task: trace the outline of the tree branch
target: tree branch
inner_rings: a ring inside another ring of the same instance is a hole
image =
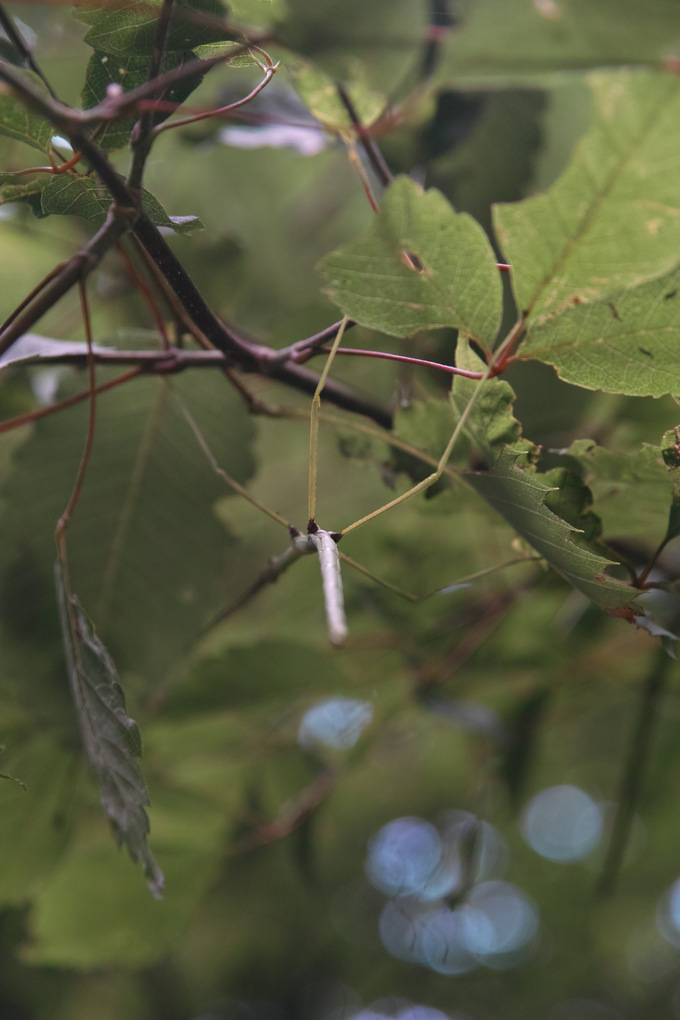
[[[45,96],[0,61],[0,76],[29,108],[51,122],[92,167],[110,192],[114,203],[104,225],[84,248],[65,265],[64,269],[12,323],[0,337],[0,354],[8,349],[16,339],[31,328],[85,273],[91,271],[129,228],[152,259],[193,322],[213,346],[225,355],[228,367],[237,367],[243,371],[268,376],[305,393],[314,394],[318,376],[291,362],[281,362],[277,351],[256,341],[247,339],[216,316],[165,239],[141,208],[138,195],[120,178],[107,158],[89,137],[74,110]],[[388,429],[391,425],[391,415],[384,407],[356,394],[348,387],[330,380],[323,393],[326,401],[346,410],[365,415]]]

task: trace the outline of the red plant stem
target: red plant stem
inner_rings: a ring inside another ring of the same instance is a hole
[[[252,91],[242,99],[226,106],[186,117],[176,121],[170,121],[157,126],[154,130],[154,134],[157,135],[166,130],[198,122],[205,119],[216,117],[226,117],[233,111],[245,105],[257,96],[268,83],[279,66],[278,63],[266,69],[264,77]],[[154,100],[141,101],[139,107],[143,109],[154,108]]]
[[[123,262],[128,275],[132,283],[141,294],[145,300],[151,311],[162,339],[163,348],[167,350],[171,347],[163,317],[150,290],[121,243],[119,242],[116,247]]]
[[[64,539],[64,532],[70,518],[76,506],[81,493],[93,445],[96,420],[96,368],[92,352],[92,341],[91,322],[86,291],[86,277],[81,277],[79,284],[80,299],[88,351],[89,401],[89,407],[88,428],[85,446],[70,499],[55,528],[55,536],[59,550],[62,566],[66,563]]]
[[[0,335],[2,335],[7,327],[13,322],[45,287],[62,271],[64,264],[60,263],[45,276],[20,303],[10,314],[0,327]]]
[[[17,416],[0,423],[0,434],[30,423],[73,406],[91,397],[93,393],[99,395],[144,373],[143,368],[138,367],[96,387],[93,392],[89,389],[44,408],[40,408],[22,415]]]
[[[16,177],[26,176],[34,174],[45,173],[56,175],[62,174],[71,169],[81,160],[82,156],[81,152],[76,152],[69,160],[57,166],[53,164],[48,167],[32,167],[17,171],[12,175]]]
[[[368,350],[336,348],[335,355],[353,355],[363,357],[369,357],[388,360],[415,364],[444,371],[453,375],[457,375],[476,380],[483,378],[485,373],[465,370],[452,366],[423,359],[409,357],[386,352]],[[325,347],[317,349],[318,352],[328,354],[330,349]]]

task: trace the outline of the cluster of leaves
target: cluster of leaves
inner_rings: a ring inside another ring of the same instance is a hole
[[[82,111],[53,99],[48,39],[40,68],[12,30],[0,56],[0,133],[5,140],[0,190],[17,254],[3,301],[11,330],[18,290],[29,292],[40,273],[25,274],[36,228],[48,234],[57,215],[76,253],[93,251],[82,238],[122,217],[128,244],[140,220],[178,235],[172,256],[157,245],[156,275],[131,271],[131,288],[113,252],[91,268],[93,348],[73,339],[71,295],[41,307],[58,339],[32,336],[3,346],[2,416],[19,415],[0,446],[3,762],[2,801],[0,903],[27,928],[6,935],[28,965],[126,968],[112,1008],[144,1017],[142,983],[125,986],[128,976],[174,952],[173,981],[191,989],[184,1005],[159,992],[154,1015],[188,1015],[202,980],[215,997],[247,987],[254,972],[272,997],[295,999],[312,975],[314,955],[292,979],[290,954],[336,925],[323,965],[369,1000],[397,978],[403,991],[451,1007],[442,987],[390,968],[359,899],[362,846],[382,822],[396,815],[433,815],[452,804],[502,820],[532,789],[555,782],[581,783],[620,803],[607,866],[620,859],[633,821],[635,787],[617,778],[626,728],[640,681],[667,675],[680,616],[675,538],[680,534],[680,460],[675,401],[680,347],[680,82],[668,43],[680,34],[675,0],[648,3],[476,0],[475,5],[423,4],[410,0],[237,0],[226,11],[217,0],[76,7]],[[286,535],[235,494],[252,479],[259,501],[294,519],[304,518],[305,405],[270,407],[275,363],[290,367],[289,385],[309,390],[293,356],[275,358],[277,343],[327,326],[336,308],[376,352],[416,361],[398,378],[383,359],[340,358],[345,385],[327,396],[357,413],[326,413],[341,439],[322,438],[319,484],[324,526],[356,520],[385,501],[383,479],[403,493],[455,442],[428,499],[414,498],[350,536],[341,548],[400,589],[447,592],[419,605],[346,580],[351,642],[340,655],[329,650],[311,562],[249,602],[240,598]],[[326,139],[313,159],[281,150],[243,152],[193,125],[153,135],[191,97],[197,109],[221,109],[249,91],[265,45],[282,65],[251,112],[253,138],[288,105],[297,121]],[[607,996],[591,960],[605,957],[611,974],[627,975],[623,947],[610,932],[586,930],[587,877],[580,876],[558,954],[582,945],[577,978],[536,979],[541,957],[503,1016],[519,1017],[576,992],[588,980]],[[658,828],[619,927],[632,930],[674,876],[672,851],[679,834],[667,816],[677,750],[664,729],[649,818]],[[214,368],[153,379],[148,356],[176,337],[197,357],[211,321],[205,306],[259,335],[258,363],[226,359]],[[296,728],[303,709],[328,692],[372,699],[375,724],[349,756],[296,744]],[[125,386],[101,366],[94,429],[75,372],[47,365],[98,359],[147,367]],[[518,872],[556,930],[565,899],[507,829]],[[81,744],[117,841],[142,863],[153,894],[166,900],[156,903],[104,833]],[[61,632],[53,585],[54,535],[79,478],[58,575]],[[470,1013],[491,1016],[497,1005],[473,976],[465,986]],[[389,433],[375,422],[398,384],[404,397]],[[229,914],[239,927],[211,955],[204,948]],[[44,416],[40,384],[56,387],[65,409]],[[88,998],[68,990],[62,1015],[86,1015]],[[441,387],[434,365],[455,370],[449,393]],[[88,144],[68,165],[62,139]],[[122,689],[144,734],[146,782],[140,767],[141,742]],[[211,627],[227,605],[242,602],[240,612]],[[346,883],[353,892],[339,909],[333,891]],[[40,150],[50,167],[31,167],[31,150]],[[244,852],[266,844],[266,862]],[[591,684],[602,700],[578,700]]]

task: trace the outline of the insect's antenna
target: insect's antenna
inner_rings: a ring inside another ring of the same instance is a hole
[[[291,526],[287,520],[275,511],[268,507],[251,494],[248,490],[229,475],[221,468],[194,418],[182,400],[177,394],[173,394],[190,428],[216,474],[226,483],[228,487],[241,496],[252,505],[258,508],[265,514],[290,530]]]
[[[308,521],[314,521],[316,513],[317,478],[318,441],[321,394],[324,387],[337,350],[349,321],[349,317],[345,316],[342,321],[336,335],[315,391],[311,406],[310,419],[309,481],[308,488]]]

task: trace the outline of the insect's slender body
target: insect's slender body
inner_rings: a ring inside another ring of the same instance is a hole
[[[344,600],[339,556],[337,549],[338,534],[320,529],[314,521],[310,521],[308,527],[308,538],[314,545],[318,554],[321,572],[327,623],[330,640],[334,644],[342,644],[347,637],[348,631],[344,609]]]

